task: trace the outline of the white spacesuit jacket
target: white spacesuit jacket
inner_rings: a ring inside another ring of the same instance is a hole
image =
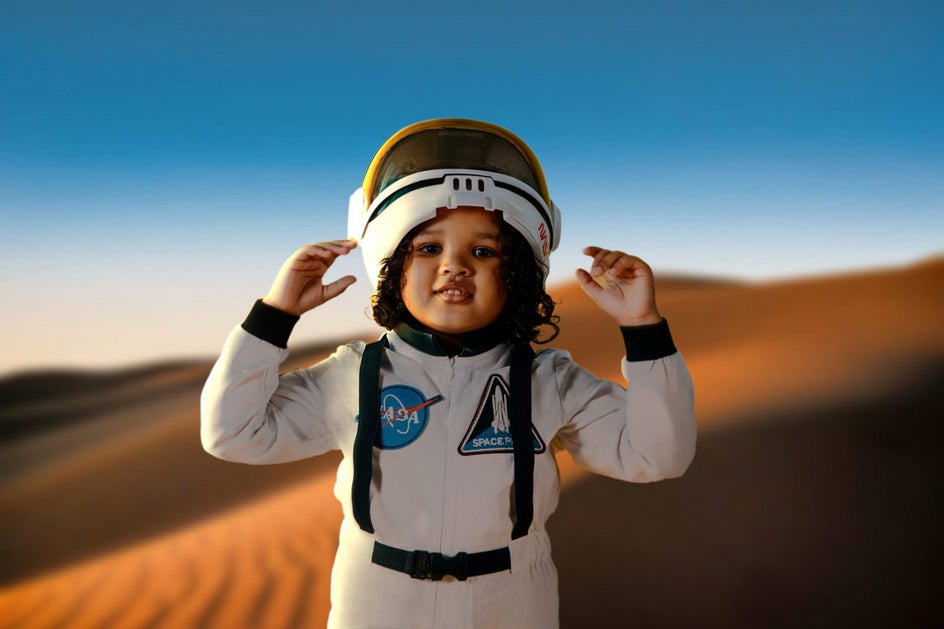
[[[513,541],[513,459],[507,416],[510,346],[502,343],[478,355],[450,357],[425,354],[391,331],[381,365],[381,447],[375,447],[370,506],[375,535],[360,530],[351,513],[352,450],[357,426],[359,366],[365,343],[351,342],[317,365],[278,374],[288,352],[237,327],[229,336],[205,386],[201,402],[203,448],[221,459],[252,464],[288,462],[339,449],[343,454],[334,491],[345,514],[333,570],[329,626],[375,628],[558,627],[557,577],[544,524],[557,506],[560,483],[554,450],[564,447],[580,465],[603,475],[634,482],[648,482],[682,475],[694,456],[695,430],[692,381],[680,354],[620,365],[629,387],[599,379],[576,364],[565,351],[538,350],[532,370],[532,414],[534,451],[533,521],[529,534]],[[402,549],[434,551],[449,555],[510,547],[512,569],[459,581],[449,577],[439,581],[421,580],[370,562],[374,540]]]

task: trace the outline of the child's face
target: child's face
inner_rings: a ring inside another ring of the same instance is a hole
[[[500,245],[501,218],[498,213],[478,208],[460,207],[452,210],[440,209],[436,218],[424,223],[412,241],[412,252],[407,256],[403,270],[402,297],[407,310],[421,323],[435,331],[447,334],[462,334],[485,326],[495,321],[503,311],[507,299],[506,286],[500,275],[502,256]]]

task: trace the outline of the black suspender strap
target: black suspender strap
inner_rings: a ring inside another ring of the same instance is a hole
[[[386,337],[366,345],[361,359],[359,375],[359,407],[358,424],[353,449],[352,512],[355,519],[361,529],[369,533],[374,532],[370,514],[370,494],[373,460],[373,449],[380,422],[380,366],[383,349],[386,345]]]
[[[513,445],[515,520],[512,535],[513,540],[527,535],[533,519],[533,484],[534,458],[531,407],[531,373],[534,353],[530,345],[522,344],[512,347],[510,370],[510,420]],[[359,378],[359,406],[358,423],[353,449],[352,514],[360,528],[369,533],[374,533],[370,512],[370,491],[373,467],[373,450],[380,423],[380,366],[383,350],[387,345],[386,337],[366,345],[361,360]]]
[[[531,373],[534,353],[529,344],[517,344],[512,348],[510,370],[510,420],[513,443],[514,471],[514,493],[516,517],[511,539],[516,539],[527,535],[533,519],[533,487],[534,455],[532,429],[531,398]]]

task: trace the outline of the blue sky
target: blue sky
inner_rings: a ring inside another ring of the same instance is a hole
[[[564,239],[553,259],[552,282],[571,278],[582,246],[592,243],[636,252],[662,272],[688,272],[763,280],[907,262],[944,251],[944,4],[937,2],[599,2],[322,2],[49,2],[5,3],[0,31],[0,233],[4,319],[0,373],[40,366],[116,366],[169,357],[212,355],[289,253],[303,243],[344,236],[346,204],[374,151],[395,130],[419,119],[444,116],[481,118],[508,127],[529,142],[544,164],[552,194],[564,213]],[[296,339],[343,335],[368,327],[364,280],[344,300],[302,321]],[[338,272],[362,273],[357,259],[344,262]]]

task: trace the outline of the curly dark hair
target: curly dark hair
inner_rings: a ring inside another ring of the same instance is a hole
[[[546,343],[554,339],[559,333],[558,316],[553,314],[556,305],[544,288],[543,275],[530,245],[518,231],[502,220],[500,240],[502,258],[500,275],[506,284],[507,299],[505,307],[495,324],[506,331],[508,341],[517,343]],[[410,316],[403,301],[401,292],[404,265],[412,249],[413,237],[421,227],[417,227],[404,237],[391,256],[383,260],[377,289],[371,300],[374,320],[385,329],[392,329]],[[541,326],[552,328],[548,337],[541,338]]]

